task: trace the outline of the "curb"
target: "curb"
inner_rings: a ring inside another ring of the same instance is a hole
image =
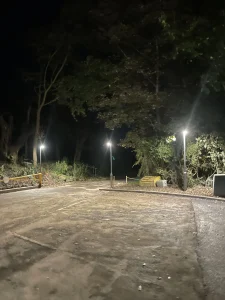
[[[188,198],[201,199],[205,200],[209,200],[225,202],[225,199],[215,197],[203,196],[199,196],[187,194],[171,193],[166,192],[148,191],[132,190],[134,191],[129,190],[115,189],[98,189],[101,191],[117,192],[132,193],[149,194],[155,194],[169,196],[183,197]]]
[[[37,189],[40,187],[36,186],[33,186],[31,187],[15,188],[10,189],[0,190],[0,194],[5,194],[13,192],[17,192],[29,190],[33,189]]]

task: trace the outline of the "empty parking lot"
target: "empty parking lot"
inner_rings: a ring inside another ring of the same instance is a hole
[[[207,263],[209,267],[211,261],[206,262],[207,252],[201,256],[204,235],[203,228],[204,221],[200,218],[202,214],[200,204],[189,199],[129,193],[103,192],[98,190],[99,186],[104,187],[106,183],[87,183],[64,187],[33,190],[0,195],[0,299],[9,300],[57,299],[80,300],[91,299],[95,300],[162,299],[221,299],[222,289],[213,290],[208,283],[210,279],[206,273]],[[225,213],[219,202],[221,214]],[[218,279],[214,285],[218,284]]]

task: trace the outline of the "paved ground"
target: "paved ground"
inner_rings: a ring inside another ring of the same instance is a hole
[[[207,300],[219,300],[225,299],[225,203],[217,201],[211,201],[193,200],[193,204],[195,212],[196,221],[197,225],[198,237],[199,244],[198,251],[200,259],[200,262],[203,268],[204,278],[205,282],[209,288],[209,292]]]
[[[209,214],[213,225],[218,212],[216,208],[211,211],[209,207],[190,200],[152,195],[143,195],[102,192],[98,191],[99,183],[91,183],[87,188],[87,184],[78,184],[77,186],[34,190],[0,195],[0,300],[43,300],[47,299],[84,300],[88,299],[97,300],[149,300],[153,299],[166,300],[175,299],[192,300],[199,299],[220,300],[223,290],[219,280],[224,276],[221,268],[222,264],[216,264],[216,270],[212,274],[216,276],[213,284],[217,291],[211,288],[210,293],[204,287],[203,273],[205,276],[205,282],[209,284],[211,276],[207,269],[213,269],[216,260],[208,259],[206,244],[210,247],[217,240],[218,258],[222,249],[220,242],[222,234],[222,226],[217,238],[213,241],[213,232],[208,222],[202,216],[203,211]],[[208,245],[205,234],[211,240]],[[102,182],[100,187],[106,187],[106,183]],[[219,208],[222,220],[223,211]],[[202,253],[202,257],[197,257]],[[197,228],[195,219],[198,223]]]

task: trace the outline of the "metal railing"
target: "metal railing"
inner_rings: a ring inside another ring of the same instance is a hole
[[[12,181],[18,181],[33,180],[33,179],[37,181],[38,181],[38,187],[40,188],[42,185],[43,176],[42,173],[38,173],[36,174],[28,175],[16,177],[11,178],[7,177],[5,177],[1,180],[0,181],[1,182],[5,183],[6,185]]]

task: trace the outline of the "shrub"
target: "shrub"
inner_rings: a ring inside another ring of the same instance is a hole
[[[90,167],[82,163],[76,163],[69,165],[66,160],[62,161],[58,161],[55,163],[42,163],[42,172],[46,180],[47,184],[51,184],[52,180],[56,182],[61,182],[77,180],[85,180],[92,175],[89,173]],[[13,177],[18,177],[26,175],[29,175],[40,172],[40,168],[39,164],[36,169],[32,164],[16,164],[2,163],[0,166],[0,177],[3,178],[4,176]]]
[[[60,174],[64,175],[68,175],[68,171],[69,167],[67,162],[64,159],[63,161],[59,162],[61,161],[57,161],[54,166],[53,168],[53,172],[55,172],[55,173],[60,175]]]
[[[12,164],[7,163],[3,163],[0,169],[0,176],[2,177],[6,176],[11,177],[16,177],[28,175],[33,174],[38,172],[39,170],[36,168],[31,164],[30,165],[11,163]]]
[[[75,180],[83,180],[87,179],[90,175],[88,166],[84,164],[80,163],[74,163],[73,166],[72,173]]]

